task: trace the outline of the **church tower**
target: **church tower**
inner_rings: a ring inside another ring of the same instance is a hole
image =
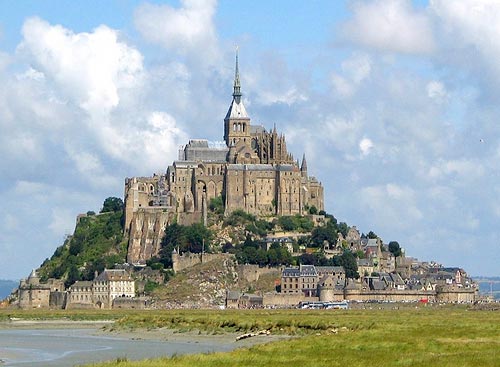
[[[250,127],[250,119],[243,104],[242,99],[238,62],[238,53],[236,53],[236,60],[235,75],[233,89],[233,99],[224,120],[224,139],[228,147],[234,146],[241,140],[250,147],[251,142]]]

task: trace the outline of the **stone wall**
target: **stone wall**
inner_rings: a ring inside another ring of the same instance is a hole
[[[342,300],[364,302],[371,301],[394,302],[417,302],[421,300],[426,300],[430,302],[461,303],[473,303],[476,298],[476,290],[472,288],[467,289],[461,288],[449,288],[436,291],[406,290],[382,290],[378,291],[360,290],[348,290],[340,291],[327,288],[322,289],[319,297],[306,297],[300,293],[287,294],[281,293],[265,293],[263,302],[264,306],[268,306],[272,305],[285,307],[298,305],[302,301],[316,301],[329,302]]]
[[[344,290],[344,299],[350,301],[374,301],[413,302],[425,299],[431,302],[436,302],[436,292],[432,291],[398,290],[400,291],[392,290],[369,291],[351,290]]]
[[[147,309],[149,300],[145,298],[136,298],[118,297],[113,300],[112,304],[112,308],[115,309]]]
[[[451,303],[473,303],[476,299],[477,293],[476,289],[472,288],[460,288],[446,287],[446,288],[438,290],[436,296],[436,300],[440,302]]]
[[[54,291],[50,293],[49,300],[49,307],[52,308],[58,308],[62,309],[65,308],[66,304],[67,296],[67,292],[63,291]]]
[[[270,274],[283,271],[282,269],[277,267],[260,267],[257,265],[248,264],[246,265],[238,265],[237,269],[239,278],[248,280],[250,282],[257,282],[262,275]]]
[[[173,268],[174,272],[178,272],[182,270],[193,266],[200,263],[204,263],[220,259],[230,258],[234,258],[233,254],[220,253],[218,254],[211,254],[207,253],[203,254],[198,254],[188,253],[181,255],[174,253],[172,256]]]
[[[319,301],[319,297],[306,297],[302,294],[293,294],[271,293],[265,293],[263,296],[263,307],[269,306],[288,307],[292,307],[297,306],[300,302],[304,301],[315,302]]]
[[[23,309],[36,308],[49,308],[50,291],[50,287],[36,286],[32,286],[27,288],[19,288],[18,292],[19,298],[19,307]]]

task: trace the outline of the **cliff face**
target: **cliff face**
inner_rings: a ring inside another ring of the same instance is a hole
[[[145,264],[146,260],[158,255],[161,248],[161,241],[167,224],[171,223],[174,215],[172,213],[156,211],[140,210],[134,213],[131,222],[129,234],[129,241],[127,258],[127,262],[131,264]]]

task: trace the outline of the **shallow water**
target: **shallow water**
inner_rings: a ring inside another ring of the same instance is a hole
[[[146,340],[138,340],[98,335],[96,329],[57,329],[25,330],[8,329],[0,331],[0,366],[50,366],[54,367],[63,366],[71,366],[121,358],[133,360],[190,353],[204,353],[218,351],[229,351],[237,346],[233,343],[224,343],[219,340],[198,342]]]

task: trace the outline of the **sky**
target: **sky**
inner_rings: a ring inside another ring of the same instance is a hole
[[[386,242],[398,241],[408,256],[463,268],[471,275],[500,276],[500,44],[500,2],[496,0],[465,0],[267,1],[237,2],[227,0],[137,1],[128,0],[90,1],[0,1],[0,245],[0,279],[22,279],[49,257],[74,229],[77,214],[99,210],[108,196],[123,197],[124,178],[162,173],[177,156],[178,148],[192,137],[223,141],[223,120],[232,98],[235,50],[238,45],[243,100],[253,123],[269,128],[274,125],[287,136],[287,147],[297,159],[306,153],[309,174],[317,177],[324,186],[326,211],[364,233],[373,231]]]

